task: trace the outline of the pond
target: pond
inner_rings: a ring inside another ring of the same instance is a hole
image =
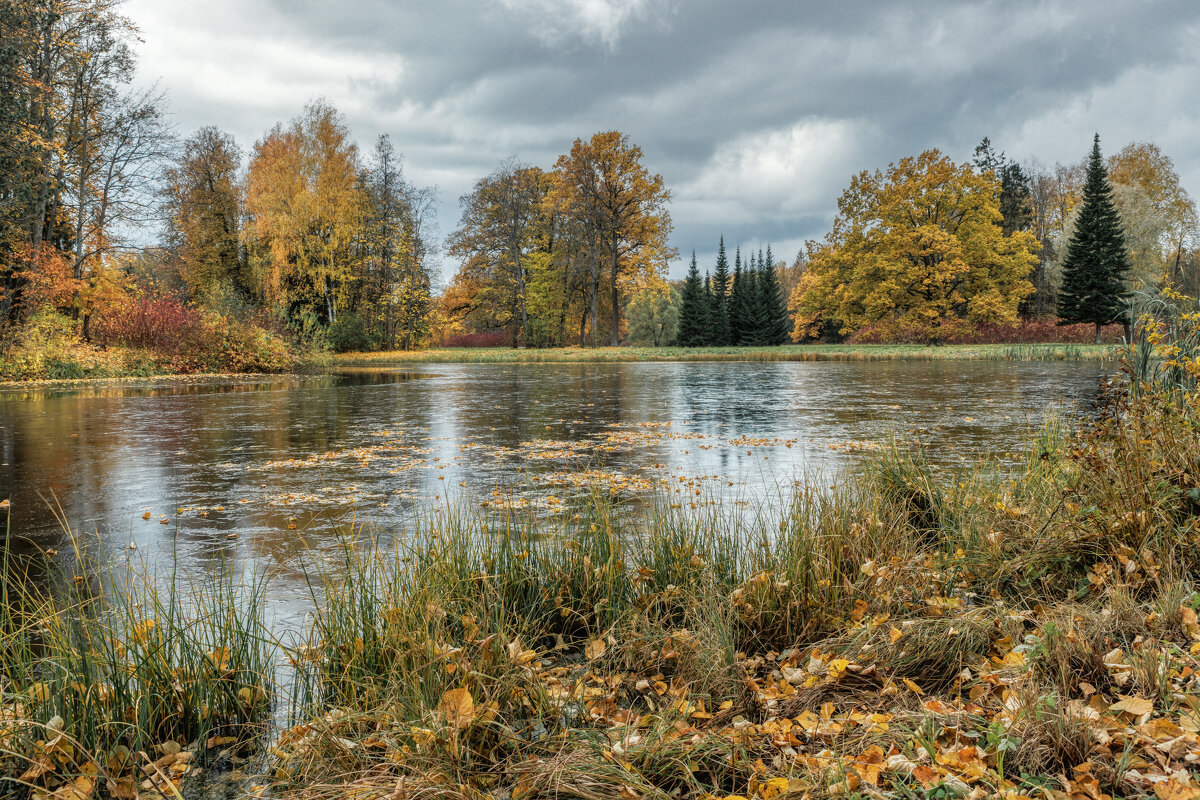
[[[233,558],[256,569],[289,572],[308,549],[331,545],[336,528],[354,520],[400,530],[416,508],[428,502],[527,505],[545,514],[562,513],[572,497],[598,483],[633,501],[651,491],[670,492],[686,503],[717,499],[751,505],[800,480],[825,480],[887,436],[923,437],[933,460],[1014,459],[1044,412],[1091,400],[1107,367],[1095,362],[900,361],[896,362],[621,363],[611,364],[434,364],[302,377],[170,380],[0,391],[0,497],[11,496],[11,533],[23,549],[64,550],[64,520],[103,562],[172,551],[186,570],[203,570]]]

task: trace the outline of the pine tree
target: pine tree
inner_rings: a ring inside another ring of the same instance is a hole
[[[699,273],[695,253],[693,252],[689,271],[682,287],[677,332],[677,344],[686,347],[702,346],[706,339],[707,311],[702,280]]]
[[[716,265],[711,282],[711,290],[713,301],[710,309],[711,317],[711,346],[727,346],[731,344],[731,329],[729,315],[730,276],[727,256],[722,234],[720,239]]]
[[[1125,318],[1124,279],[1130,268],[1120,219],[1112,200],[1112,190],[1102,158],[1098,133],[1094,140],[1080,209],[1063,264],[1063,276],[1058,295],[1058,312],[1061,324],[1078,323],[1093,323],[1096,328],[1096,343],[1100,342],[1102,325]]]
[[[788,341],[790,328],[786,302],[775,266],[771,248],[768,244],[765,261],[760,264],[759,281],[759,291],[762,296],[763,318],[763,326],[760,336],[763,344],[770,346],[780,345]]]

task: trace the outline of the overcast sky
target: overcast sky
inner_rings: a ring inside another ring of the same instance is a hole
[[[294,117],[308,99],[323,96],[345,114],[364,152],[385,131],[405,155],[410,180],[439,188],[439,233],[446,236],[458,223],[458,197],[507,156],[547,168],[578,138],[615,127],[643,148],[648,169],[662,174],[673,194],[674,246],[687,255],[694,247],[708,266],[722,231],[730,247],[774,243],[776,254],[791,258],[805,239],[823,236],[851,175],[936,146],[961,162],[984,135],[1011,156],[1052,163],[1080,160],[1097,130],[1108,153],[1133,140],[1153,140],[1173,157],[1188,189],[1200,196],[1200,3],[1194,0],[1050,2],[946,2],[751,0],[334,0],[128,0],[126,12],[142,29],[140,81],[162,81],[182,135],[210,123],[232,132],[247,151],[275,122]]]

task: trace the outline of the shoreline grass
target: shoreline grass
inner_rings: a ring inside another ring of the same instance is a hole
[[[802,487],[748,516],[720,505],[691,508],[662,500],[634,512],[598,492],[559,519],[524,511],[448,505],[423,509],[405,540],[353,529],[335,557],[306,565],[314,609],[304,629],[266,633],[260,616],[262,584],[221,577],[207,589],[178,579],[114,582],[125,589],[98,596],[88,575],[67,582],[67,603],[6,600],[0,674],[0,778],[30,798],[85,784],[119,797],[134,778],[170,798],[221,765],[222,753],[264,739],[261,773],[242,788],[290,798],[682,798],[879,797],[898,798],[1132,796],[1187,797],[1200,790],[1194,768],[1200,757],[1200,405],[1191,397],[1142,391],[1109,407],[1083,431],[1048,424],[1020,470],[1002,475],[987,464],[951,471],[933,471],[918,447],[895,443],[872,454],[828,488]],[[265,728],[271,707],[288,710],[282,730]]]
[[[937,360],[1066,361],[1117,359],[1122,351],[1119,345],[1059,344],[1012,344],[926,346],[922,345],[784,345],[776,347],[705,347],[701,348],[651,347],[550,348],[544,349],[480,348],[431,349],[427,350],[336,354],[330,358],[334,367],[377,366],[392,364],[432,363],[540,363],[725,361],[736,362],[773,361],[878,361]]]

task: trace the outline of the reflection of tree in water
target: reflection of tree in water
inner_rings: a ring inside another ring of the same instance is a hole
[[[952,442],[960,455],[1009,449],[1027,432],[1027,418],[1065,400],[1090,397],[1100,369],[1096,364],[1007,364],[922,362],[889,364],[757,363],[437,365],[401,371],[368,370],[343,376],[203,386],[110,388],[0,396],[0,481],[13,488],[13,530],[50,547],[57,539],[58,524],[37,494],[54,489],[69,520],[83,531],[97,530],[111,557],[123,557],[131,539],[142,549],[178,547],[191,564],[217,563],[234,555],[267,565],[291,563],[308,544],[322,546],[330,529],[355,515],[385,528],[401,526],[431,498],[487,497],[496,486],[560,496],[575,487],[563,476],[592,468],[616,482],[628,477],[708,479],[703,487],[739,496],[811,467],[814,459],[837,465],[857,456],[843,443],[878,439],[891,430],[930,429],[935,439],[931,453]],[[626,480],[623,493],[642,484]],[[555,485],[541,488],[534,474]]]

